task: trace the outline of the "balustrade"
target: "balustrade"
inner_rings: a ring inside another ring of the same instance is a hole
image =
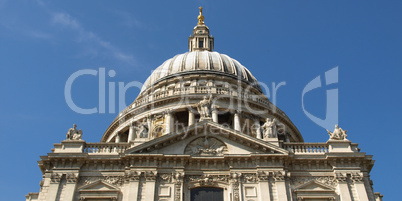
[[[84,148],[84,153],[95,154],[113,154],[124,153],[126,149],[130,147],[129,143],[86,143],[85,147]]]
[[[284,143],[284,148],[292,153],[299,154],[323,154],[328,152],[328,145],[325,143]]]

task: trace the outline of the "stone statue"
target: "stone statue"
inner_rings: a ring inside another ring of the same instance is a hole
[[[70,128],[67,133],[66,136],[67,140],[80,140],[82,139],[82,135],[83,133],[81,129],[79,130],[76,129],[77,125],[75,124],[73,124],[73,128]]]
[[[144,118],[142,123],[140,124],[139,129],[139,133],[138,131],[139,138],[147,138],[148,136],[148,125],[147,120],[148,119]]]
[[[269,138],[273,138],[277,137],[277,122],[276,118],[272,119],[271,118],[267,118],[265,123],[264,123],[262,127],[263,131],[263,135],[264,139]]]
[[[330,137],[330,139],[335,140],[347,140],[347,130],[343,130],[343,129],[338,126],[340,125],[335,125],[335,128],[333,132],[331,133],[328,129],[327,131]]]
[[[212,94],[211,96],[210,94],[209,99],[205,96],[204,96],[203,100],[202,100],[198,103],[196,105],[198,112],[200,113],[201,119],[210,118],[211,118],[211,110]]]

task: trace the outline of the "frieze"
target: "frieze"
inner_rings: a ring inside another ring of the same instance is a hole
[[[312,180],[314,180],[320,183],[324,184],[328,186],[335,186],[336,184],[336,180],[334,177],[330,176],[325,176],[315,177],[310,176],[306,177],[293,177],[291,178],[291,182],[293,186],[298,186],[302,184],[306,183]]]

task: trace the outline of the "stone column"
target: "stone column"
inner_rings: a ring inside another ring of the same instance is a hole
[[[154,201],[155,191],[156,185],[155,187],[156,181],[156,172],[148,171],[146,172],[145,173],[145,180],[146,178],[144,197],[145,197],[145,201]]]
[[[277,193],[277,200],[288,200],[286,188],[285,173],[282,171],[276,171],[273,176],[275,180],[275,182]]]
[[[349,188],[347,182],[347,178],[346,174],[337,172],[339,173],[336,173],[336,179],[338,182],[338,190],[340,195],[341,201],[351,201],[351,197]]]
[[[262,139],[260,124],[260,122],[258,118],[257,117],[254,121],[254,125],[256,130],[256,138],[261,139]]]
[[[260,200],[269,201],[271,201],[270,197],[270,193],[268,177],[269,175],[264,172],[258,172],[259,188],[259,194]]]
[[[77,186],[78,176],[79,173],[78,172],[76,173],[70,173],[66,174],[66,184],[65,188],[64,195],[63,199],[66,200],[74,200],[75,191]]]
[[[194,124],[195,119],[195,115],[191,108],[187,111],[189,112],[188,122],[188,126],[190,126]]]
[[[364,183],[363,178],[363,176],[359,173],[354,173],[351,177],[354,183],[354,184],[358,197],[359,200],[369,200],[368,197]]]
[[[214,106],[210,109],[212,109],[212,118],[213,122],[218,123],[218,111],[216,107]]]
[[[138,197],[139,185],[139,184],[141,173],[142,172],[132,171],[130,173],[126,173],[125,180],[126,183],[125,186],[123,194],[123,200],[121,201],[136,201]]]
[[[115,142],[116,143],[120,143],[120,136],[121,138],[120,134],[121,135],[119,131],[116,135]]]
[[[148,132],[148,137],[149,139],[151,135],[152,123],[151,115],[150,114],[147,118]]]
[[[136,135],[135,130],[136,132],[135,127],[134,125],[131,125],[129,129],[128,142],[134,141],[136,136],[134,135]]]
[[[237,111],[235,111],[234,118],[234,129],[237,131],[241,131],[240,119],[239,112]]]
[[[168,134],[173,131],[172,128],[173,127],[172,122],[173,117],[172,116],[172,112],[171,110],[167,110],[165,113],[166,117],[165,119],[166,121],[165,130],[165,134]]]

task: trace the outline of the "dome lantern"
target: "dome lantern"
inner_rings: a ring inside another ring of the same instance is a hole
[[[190,52],[197,51],[201,51],[205,50],[209,51],[213,51],[214,45],[214,39],[209,33],[209,28],[205,25],[204,21],[204,17],[202,14],[202,7],[199,7],[199,16],[197,17],[198,21],[198,23],[196,27],[194,27],[193,31],[193,35],[189,37],[189,50]]]

